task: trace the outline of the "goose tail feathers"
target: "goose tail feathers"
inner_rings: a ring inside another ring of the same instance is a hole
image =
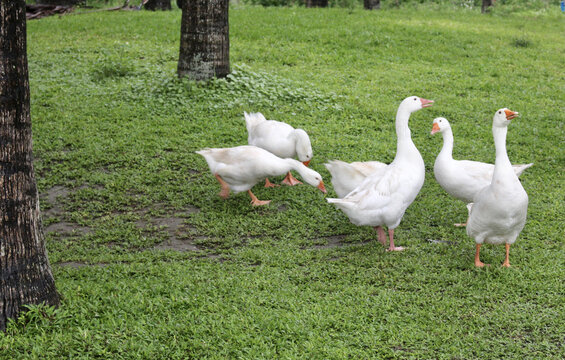
[[[521,164],[513,165],[514,170],[517,176],[520,176],[525,170],[534,165],[534,163],[530,163],[528,164]]]
[[[245,122],[246,120],[246,126],[248,130],[248,131],[258,124],[263,122],[267,120],[266,119],[263,114],[259,112],[255,113],[250,113],[244,112]]]

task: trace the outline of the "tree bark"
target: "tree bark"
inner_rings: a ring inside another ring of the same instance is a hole
[[[310,8],[315,7],[324,7],[324,8],[328,6],[328,0],[306,0],[306,7]]]
[[[150,0],[145,3],[144,7],[145,9],[153,11],[158,10],[171,10],[171,0]]]
[[[0,329],[4,330],[8,319],[16,317],[21,309],[22,305],[43,303],[49,305],[57,305],[59,300],[46,251],[43,231],[41,227],[39,203],[32,158],[32,141],[28,71],[26,47],[26,23],[25,0],[2,1],[0,3]]]
[[[186,76],[194,80],[207,80],[215,77],[225,77],[230,73],[229,52],[229,31],[228,14],[229,0],[184,0],[182,9],[180,51],[178,65],[178,77]]]
[[[376,10],[380,9],[380,0],[364,0],[364,8],[368,10]]]
[[[495,0],[482,0],[481,13],[485,13],[489,7],[493,5],[494,1]]]

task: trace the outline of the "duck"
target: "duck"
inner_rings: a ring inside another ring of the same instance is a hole
[[[347,215],[352,223],[359,226],[371,226],[376,229],[378,241],[386,247],[386,237],[383,226],[388,227],[389,243],[388,251],[403,251],[403,247],[394,246],[394,230],[399,225],[406,210],[416,197],[424,183],[425,173],[424,162],[420,153],[411,139],[411,132],[408,126],[410,115],[415,111],[432,106],[435,101],[425,99],[415,96],[410,96],[402,101],[397,109],[396,120],[397,151],[393,162],[376,170],[369,175],[354,189],[342,198],[327,198],[328,202],[333,204]]]
[[[247,191],[250,197],[252,206],[269,205],[270,200],[260,200],[252,193],[251,188],[265,177],[281,175],[293,170],[297,171],[305,182],[316,187],[324,193],[327,192],[321,176],[318,172],[307,167],[301,162],[291,158],[280,158],[266,150],[256,146],[245,145],[229,148],[207,148],[195,152],[204,157],[212,173],[221,185],[219,196],[225,199],[229,197],[230,191],[236,193]]]
[[[505,244],[506,254],[502,267],[510,267],[509,256],[510,247],[516,240],[526,223],[528,203],[528,196],[511,164],[507,153],[506,141],[508,126],[512,120],[520,114],[506,108],[498,109],[493,118],[492,130],[496,153],[493,176],[489,185],[479,191],[474,197],[468,220],[466,231],[468,235],[475,240],[476,246],[474,265],[478,267],[485,267],[484,263],[480,261],[480,251],[482,244]]]
[[[267,120],[263,114],[259,112],[255,113],[244,113],[248,135],[248,144],[262,148],[281,158],[297,158],[306,166],[308,166],[313,156],[313,152],[310,139],[307,133],[302,129],[297,129],[286,123],[274,120]],[[282,182],[283,184],[291,186],[301,184],[289,171]],[[267,177],[265,183],[265,187],[274,187],[278,185],[272,184]]]
[[[490,184],[494,170],[495,165],[482,162],[467,160],[454,160],[452,155],[454,140],[452,129],[448,120],[443,117],[438,117],[433,120],[431,135],[441,133],[443,137],[443,146],[434,163],[434,176],[436,180],[445,191],[450,195],[468,204],[473,202],[474,196],[482,189]],[[528,164],[523,164],[511,165],[515,173],[518,177],[527,169],[533,165],[533,162]],[[466,223],[456,223],[455,226],[466,226]]]
[[[362,183],[365,178],[377,170],[386,167],[387,164],[377,161],[355,162],[349,163],[339,160],[330,160],[325,166],[332,176],[331,181],[334,190],[339,198],[343,198],[345,196]]]

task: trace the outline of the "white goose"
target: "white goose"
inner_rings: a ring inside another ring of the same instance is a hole
[[[377,231],[379,241],[386,247],[386,236],[382,226],[388,226],[389,242],[388,251],[400,251],[404,248],[394,246],[394,230],[399,224],[407,208],[413,201],[423,185],[425,176],[425,169],[423,160],[418,150],[412,141],[411,134],[408,124],[411,113],[432,105],[433,101],[413,96],[403,100],[398,109],[396,117],[397,150],[396,157],[390,165],[378,169],[368,176],[351,192],[341,199],[328,198],[327,201],[334,204],[346,213],[352,223],[360,226],[365,225],[373,226]]]
[[[302,129],[295,129],[290,125],[283,122],[272,120],[268,120],[260,113],[250,113],[244,112],[248,134],[248,144],[262,148],[282,158],[293,158],[297,157],[307,167],[313,156],[313,152],[308,134]],[[295,185],[302,183],[294,178],[289,170],[283,182],[285,185]],[[267,178],[265,183],[265,187],[275,187]]]
[[[365,178],[377,170],[385,168],[387,164],[378,161],[356,162],[349,163],[338,160],[330,160],[325,166],[332,176],[331,182],[336,193],[339,198],[343,198],[345,196],[362,183]]]
[[[506,244],[506,256],[502,266],[510,267],[509,258],[510,245],[514,242],[525,225],[528,205],[528,196],[513,169],[507,154],[506,143],[507,128],[511,119],[517,117],[518,113],[505,108],[497,111],[494,116],[492,130],[496,152],[496,157],[494,171],[491,183],[480,191],[474,198],[474,203],[470,211],[466,233],[476,241],[475,266],[482,268],[485,264],[480,261],[480,248],[483,243],[496,244]]]
[[[326,191],[322,178],[319,173],[307,167],[300,162],[291,158],[284,159],[280,158],[265,150],[255,146],[246,145],[230,148],[218,148],[204,149],[196,152],[205,158],[212,173],[221,184],[221,192],[218,194],[224,199],[229,196],[230,189],[235,193],[247,191],[252,200],[252,205],[256,206],[269,204],[270,200],[266,201],[258,200],[256,196],[250,190],[255,184],[268,176],[274,176],[281,175],[295,169],[306,183],[316,187],[325,193]]]
[[[494,170],[494,165],[481,162],[466,160],[454,160],[452,156],[454,140],[452,130],[450,124],[447,119],[440,117],[433,120],[433,124],[431,135],[440,132],[443,137],[443,146],[435,161],[434,168],[434,175],[437,181],[444,190],[452,196],[467,203],[471,203],[475,195],[482,189],[490,184]],[[533,165],[533,163],[528,164],[512,165],[513,169],[517,176],[521,176],[522,172]],[[466,222],[462,224],[455,224],[455,226],[466,226]]]

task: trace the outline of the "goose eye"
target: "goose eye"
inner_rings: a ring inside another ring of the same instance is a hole
[[[503,112],[500,111],[497,113],[501,114]]]
[[[412,99],[415,101],[417,101],[417,98]]]

